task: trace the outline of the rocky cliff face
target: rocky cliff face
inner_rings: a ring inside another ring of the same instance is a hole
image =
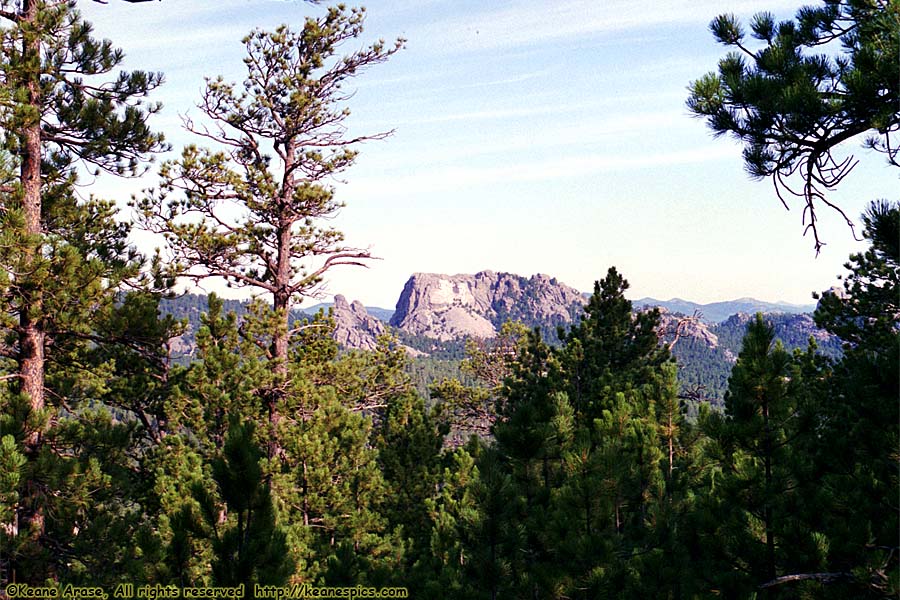
[[[583,311],[584,299],[578,291],[545,275],[536,275],[529,278],[511,274],[484,271],[473,275],[449,275],[417,273],[408,280],[401,295],[390,324],[411,334],[424,336],[444,341],[467,336],[486,338],[495,336],[500,326],[508,320],[519,320],[530,326],[539,325],[552,331],[558,325],[569,325]]]
[[[684,318],[673,315],[668,309],[660,307],[660,322],[658,330],[664,342],[677,345],[678,340],[685,338],[694,338],[708,348],[713,349],[718,347],[718,336],[710,330],[707,324],[698,319],[690,318]]]
[[[810,338],[814,339],[820,353],[835,358],[842,354],[842,341],[827,331],[817,328],[811,314],[793,314],[771,313],[764,315],[764,319],[773,326],[775,337],[780,340],[787,350],[800,349],[806,349]],[[744,313],[738,313],[716,325],[713,329],[719,338],[720,344],[732,351],[735,356],[740,352],[747,325],[755,316]]]
[[[363,304],[357,301],[348,303],[345,297],[341,295],[334,296],[333,315],[335,326],[333,337],[339,344],[347,348],[374,350],[377,346],[377,339],[386,332],[386,327],[381,321],[368,314]]]
[[[335,328],[332,334],[333,339],[341,346],[348,349],[373,350],[377,348],[378,338],[388,332],[384,322],[369,314],[365,306],[359,301],[348,302],[343,295],[335,295],[332,316],[335,323]],[[425,353],[401,344],[401,346],[411,357],[426,356]]]
[[[811,315],[807,314],[791,314],[772,313],[764,315],[764,319],[773,325],[775,336],[781,338],[788,334],[790,339],[782,339],[788,346],[792,340],[797,340],[797,345],[802,347],[811,336],[818,344],[835,342],[837,338],[826,331],[817,327]],[[755,315],[740,312],[731,316],[723,322],[721,326],[735,328],[745,333],[748,324],[754,319]]]

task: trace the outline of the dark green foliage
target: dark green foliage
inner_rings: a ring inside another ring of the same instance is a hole
[[[899,250],[900,210],[898,203],[873,202],[863,218],[866,238],[872,242],[867,252],[852,255],[846,266],[850,272],[845,278],[842,292],[823,294],[815,316],[818,324],[845,340],[843,359],[835,365],[830,393],[819,407],[817,416],[821,434],[810,449],[822,474],[819,485],[830,509],[821,516],[831,536],[830,558],[834,571],[853,573],[856,583],[853,593],[860,597],[895,596],[900,590],[900,565],[898,561],[897,541],[900,476],[897,449],[900,445],[900,340],[900,254]]]
[[[64,76],[73,64],[86,76],[109,69],[121,60],[108,44],[92,42],[68,4],[16,3],[33,8],[3,34],[5,97],[31,99],[0,107],[5,145],[0,157],[2,208],[0,346],[0,582],[163,585],[197,587],[242,585],[251,598],[254,584],[398,585],[426,598],[886,598],[900,593],[898,533],[900,418],[900,205],[876,202],[862,218],[871,249],[851,257],[842,291],[823,294],[815,319],[831,338],[796,316],[736,317],[719,326],[716,352],[683,337],[670,354],[657,311],[636,312],[624,295],[629,284],[613,267],[597,285],[580,321],[550,344],[547,333],[506,323],[496,338],[448,347],[422,339],[436,354],[412,364],[398,340],[386,335],[373,352],[343,351],[333,339],[334,322],[323,312],[304,318],[260,299],[247,303],[186,297],[159,310],[166,283],[158,258],[145,275],[111,203],[75,200],[72,166],[79,159],[118,173],[161,141],[144,127],[144,113],[121,106],[154,86],[154,77],[125,73],[104,91],[38,77],[41,95],[16,95],[44,70]],[[769,46],[758,58],[805,73],[811,62],[775,61],[790,39],[811,40],[833,25],[827,10],[857,18],[853,40],[843,111],[852,96],[866,97],[866,65],[876,76],[882,64],[870,46],[885,32],[874,5],[828,3],[826,11],[805,11],[794,30],[759,16],[752,28]],[[304,45],[315,65],[335,49],[315,35],[350,39],[359,33],[362,13],[338,8],[304,27],[308,35],[252,33],[246,43],[275,66],[285,67],[281,44]],[[230,185],[264,213],[275,182],[253,152],[240,156],[248,181],[232,179],[222,158],[189,149],[179,168],[210,167],[212,180]],[[307,177],[289,199],[327,210],[333,199],[315,178],[350,165],[354,153],[338,142],[296,168]],[[43,141],[50,148],[34,189],[19,185],[38,118],[36,99],[50,103]],[[722,413],[683,401],[685,386],[722,390],[728,350],[739,355],[727,383]],[[341,119],[309,64],[295,64],[295,84],[320,102],[311,115]],[[207,96],[236,115],[246,108],[228,85],[212,81]],[[169,341],[184,316],[193,348],[173,367]],[[347,59],[378,63],[393,52],[376,44]],[[47,65],[20,59],[38,33]],[[431,409],[414,388],[441,374]],[[741,42],[733,22],[717,21],[716,32],[727,43]],[[266,135],[270,115],[255,113],[241,125]],[[81,147],[66,149],[53,132],[91,136]],[[242,269],[243,250],[260,250],[249,237],[229,246]],[[494,307],[501,316],[531,315],[526,292],[524,306]],[[311,226],[304,234],[338,243],[340,234]],[[441,352],[458,354],[459,363],[437,363]],[[295,120],[305,115],[289,102],[283,114]],[[323,272],[307,272],[295,284],[316,282]],[[17,375],[30,376],[37,387],[18,386]]]
[[[567,367],[568,393],[575,410],[589,419],[600,415],[612,393],[630,386],[638,387],[660,366],[670,358],[667,349],[659,344],[656,329],[659,323],[659,311],[654,309],[637,313],[632,317],[632,305],[624,296],[629,285],[613,266],[605,279],[595,284],[594,293],[585,308],[585,315],[580,323],[572,327],[568,333],[560,331],[559,335],[564,344],[563,361]]]
[[[162,83],[162,74],[139,71],[122,72],[100,85],[84,85],[85,78],[113,74],[125,56],[107,40],[96,40],[92,34],[92,25],[82,20],[74,2],[36,2],[36,27],[29,27],[23,3],[4,0],[0,6],[16,15],[17,7],[23,10],[13,20],[15,25],[3,31],[2,44],[4,59],[2,86],[25,86],[32,69],[39,69],[41,86],[37,96],[44,110],[41,115],[42,139],[47,145],[47,162],[43,168],[51,187],[66,184],[78,160],[116,174],[133,174],[147,168],[140,163],[150,154],[163,148],[161,135],[150,131],[146,118],[160,109],[160,105],[139,102]],[[36,118],[28,102],[20,102],[11,110],[2,110],[4,147],[15,156],[25,148],[18,138],[21,132],[11,125]],[[42,49],[40,62],[23,49],[22,40],[38,43]],[[24,99],[20,88],[13,96]]]
[[[257,390],[265,386],[272,376],[266,367],[262,350],[251,340],[243,339],[239,333],[237,315],[233,312],[223,313],[224,303],[214,294],[209,296],[209,311],[200,318],[200,326],[196,334],[196,360],[187,370],[176,373],[178,387],[168,396],[169,409],[177,426],[186,427],[208,451],[221,448],[231,420],[239,416],[249,422],[260,422],[265,416],[265,408]]]
[[[211,584],[225,587],[244,586],[246,596],[253,598],[253,584],[284,585],[293,571],[294,566],[286,544],[286,533],[276,524],[270,484],[261,467],[263,453],[254,438],[254,425],[233,420],[220,452],[210,462],[211,481],[205,482],[196,471],[183,484],[188,491],[189,500],[182,497],[174,500],[180,507],[166,519],[172,532],[165,551],[163,581],[173,581],[182,586]],[[208,560],[196,562],[197,551]]]
[[[136,560],[135,546],[129,542],[142,525],[146,489],[140,474],[142,449],[157,426],[165,372],[162,344],[172,323],[157,321],[155,288],[166,284],[154,276],[155,264],[146,277],[139,275],[143,260],[128,241],[130,225],[119,220],[114,202],[94,198],[80,199],[76,187],[79,165],[126,176],[142,173],[149,155],[164,148],[162,136],[149,130],[146,119],[160,107],[146,103],[146,96],[163,81],[161,75],[141,72],[116,72],[124,57],[109,41],[94,40],[90,25],[81,20],[73,2],[0,2],[4,27],[0,35],[0,147],[2,209],[0,213],[0,330],[4,378],[0,395],[0,423],[27,461],[20,467],[16,493],[5,508],[15,512],[14,526],[3,526],[3,573],[37,585],[49,578],[106,583],[129,575]],[[125,288],[140,292],[122,297],[119,292]]]
[[[404,571],[409,572],[416,568],[418,563],[424,562],[431,545],[432,515],[428,506],[438,497],[443,468],[442,459],[442,448],[447,427],[437,425],[435,417],[426,411],[424,401],[419,397],[411,394],[396,399],[388,406],[374,437],[374,441],[378,450],[378,459],[387,490],[380,510],[387,520],[389,529],[394,530],[405,540]],[[402,577],[397,584],[405,584]]]
[[[797,426],[806,424],[796,417],[802,409],[800,389],[805,383],[795,359],[774,341],[774,329],[759,315],[749,324],[741,353],[730,377],[724,416],[709,415],[702,424],[711,441],[709,451],[721,470],[721,476],[716,477],[717,494],[713,505],[703,507],[720,518],[717,537],[722,545],[717,583],[729,595],[746,596],[759,586],[789,572],[816,570],[821,561],[811,531],[794,530],[792,521],[800,517],[805,498],[797,496],[799,467],[795,461],[804,436],[812,436],[813,432]],[[810,555],[803,561],[805,549]]]
[[[735,49],[719,61],[718,71],[692,82],[687,106],[695,115],[704,117],[715,135],[731,134],[744,144],[744,161],[748,172],[755,178],[773,177],[780,198],[785,202],[784,191],[804,199],[804,225],[813,232],[817,252],[823,244],[817,232],[815,208],[821,203],[840,211],[826,196],[856,166],[852,156],[840,160],[831,153],[842,142],[864,136],[864,146],[884,153],[891,164],[899,166],[897,141],[890,138],[900,129],[900,79],[900,8],[895,1],[863,0],[826,0],[820,4],[799,9],[795,19],[776,23],[772,13],[758,13],[750,22],[750,35],[732,14],[719,15],[709,26],[717,42]],[[851,227],[853,223],[841,212]]]
[[[666,503],[666,480],[676,489],[669,463],[684,456],[681,412],[674,385],[674,368],[667,367],[667,351],[659,346],[655,328],[659,319],[656,312],[634,315],[623,294],[628,283],[612,268],[605,279],[597,284],[583,321],[561,336],[564,345],[557,350],[545,344],[536,330],[524,338],[516,358],[511,364],[498,400],[493,447],[481,453],[477,463],[482,481],[471,484],[472,498],[480,508],[481,520],[470,522],[472,538],[460,533],[460,540],[479,561],[468,570],[478,583],[475,591],[487,597],[591,597],[625,590],[652,595],[675,577],[665,575],[657,588],[641,577],[657,565],[644,557],[666,551],[651,541],[662,526],[650,516]]]
[[[271,492],[260,465],[263,454],[254,441],[254,425],[232,425],[226,437],[222,456],[212,462],[212,474],[229,520],[220,526],[222,515],[211,497],[206,494],[203,486],[195,485],[194,492],[207,528],[213,532],[212,550],[214,557],[212,563],[212,581],[215,585],[232,587],[244,583],[248,598],[252,596],[253,583],[273,585],[284,585],[294,568],[287,549],[285,533],[276,526]]]
[[[687,396],[695,392],[696,397],[691,409],[692,418],[696,416],[697,402],[706,402],[721,409],[730,374],[733,364],[733,354],[729,355],[721,337],[719,340],[720,346],[711,349],[704,341],[688,337],[682,337],[671,351],[673,357],[678,365],[677,377],[682,394]]]

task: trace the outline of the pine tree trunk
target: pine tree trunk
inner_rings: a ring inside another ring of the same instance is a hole
[[[291,278],[291,263],[290,265],[292,236],[291,228],[292,222],[284,219],[279,225],[277,269],[275,276],[275,285],[276,289],[273,299],[273,309],[283,317],[282,325],[276,330],[273,340],[273,358],[276,362],[275,367],[275,373],[286,378],[287,372],[289,341],[289,316],[291,296],[290,290]]]
[[[671,495],[671,490],[673,474],[674,452],[674,434],[673,417],[671,409],[668,414],[668,432],[667,436],[668,448],[668,456],[669,460],[668,465],[668,480],[667,493]]]
[[[269,421],[272,428],[272,436],[268,445],[268,458],[279,456],[282,450],[277,434],[277,426],[280,419],[280,411],[286,391],[286,384],[288,377],[289,333],[289,317],[291,294],[289,289],[291,276],[291,221],[283,218],[279,224],[277,269],[275,276],[276,291],[273,295],[273,309],[283,320],[275,330],[272,343],[272,356],[276,377],[275,386],[267,395]]]
[[[29,239],[25,246],[23,261],[23,273],[29,273],[34,262],[39,259],[41,248],[39,243],[32,245],[42,235],[41,216],[42,209],[41,196],[41,129],[39,117],[40,105],[39,72],[28,70],[22,83],[27,92],[27,101],[35,116],[34,121],[24,124],[21,134],[23,142],[20,175],[23,188],[23,206],[25,233]],[[43,302],[39,289],[24,285],[19,317],[19,357],[18,362],[21,391],[28,395],[32,412],[40,412],[44,406],[45,335],[41,327],[40,318]],[[40,38],[30,31],[23,36],[23,54],[27,57],[37,57],[40,53]],[[24,0],[20,14],[23,22],[34,23],[37,17],[37,0]],[[29,434],[26,440],[26,450],[35,453],[40,444],[41,432],[35,431]]]
[[[281,320],[273,335],[272,346],[272,358],[274,362],[274,372],[276,376],[275,388],[269,398],[269,417],[272,425],[276,425],[279,419],[280,405],[285,393],[284,384],[288,379],[289,326],[290,294],[282,288],[274,294],[273,308]]]
[[[289,337],[292,272],[291,266],[294,219],[291,215],[291,207],[296,186],[293,173],[296,149],[294,139],[289,139],[285,144],[283,158],[284,174],[280,193],[275,200],[278,214],[277,225],[277,252],[274,279],[273,309],[282,315],[283,321],[275,333],[273,341],[273,356],[279,387],[287,380],[289,345]],[[271,401],[275,405],[270,405],[270,420],[274,426],[279,418],[277,405],[284,396],[284,391],[275,392]]]
[[[764,459],[765,471],[765,506],[764,510],[765,528],[766,554],[767,558],[766,571],[767,581],[773,581],[776,576],[774,535],[773,528],[772,493],[772,449],[768,402],[763,398],[764,436],[764,449],[765,455]]]
[[[40,116],[41,112],[39,69],[30,59],[39,60],[41,47],[39,33],[32,31],[38,15],[37,0],[23,0],[19,14],[20,24],[28,24],[23,34],[22,51],[28,65],[21,79],[16,83],[24,89],[29,110],[29,120],[22,125],[20,132],[22,146],[21,150],[20,177],[23,190],[23,212],[26,241],[23,246],[22,265],[22,277],[27,279],[41,255],[42,215],[41,180],[42,145]],[[40,286],[30,284],[27,280],[20,283],[19,343],[18,364],[20,391],[28,397],[32,414],[44,410],[45,349],[46,335],[42,328],[43,301]],[[36,481],[27,481],[17,510],[18,534],[28,536],[33,547],[38,548],[46,528],[44,511]],[[24,441],[25,456],[31,461],[36,461],[42,444],[42,430],[29,431]],[[43,581],[36,579],[33,583],[38,584]]]

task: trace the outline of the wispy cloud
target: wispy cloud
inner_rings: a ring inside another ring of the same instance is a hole
[[[543,69],[538,71],[486,81],[482,81],[462,86],[456,89],[467,89],[505,85],[520,83],[542,77],[550,73],[549,69]]]
[[[245,24],[231,23],[223,25],[211,26],[198,29],[190,27],[167,28],[152,37],[142,36],[141,38],[128,40],[123,43],[129,52],[138,52],[142,51],[159,52],[161,48],[166,49],[177,49],[176,55],[180,55],[186,60],[196,60],[198,52],[205,56],[221,53],[223,44],[236,46],[239,42],[250,30]]]
[[[240,12],[245,14],[252,4],[246,0],[216,0],[212,2],[187,0],[132,4],[117,2],[107,5],[85,2],[79,4],[80,10],[90,21],[103,24],[108,23],[118,23],[126,28],[138,25],[143,28],[153,28],[158,25],[170,26],[174,23],[182,23],[198,32],[213,23],[220,22]],[[290,13],[300,17],[314,13],[317,9],[299,0],[253,0],[252,12],[260,20],[266,20],[267,15]]]
[[[695,164],[734,158],[720,147],[709,146],[690,150],[643,155],[622,156],[615,154],[596,154],[574,157],[562,157],[545,161],[511,165],[498,165],[485,167],[465,166],[441,167],[419,171],[410,175],[379,178],[358,178],[348,185],[350,189],[369,195],[406,195],[421,196],[426,194],[513,181],[518,183],[564,179],[594,175],[605,172],[657,168],[678,165]]]
[[[427,40],[434,51],[449,53],[464,51],[493,50],[534,45],[564,39],[571,41],[590,35],[689,22],[707,22],[723,10],[722,3],[713,0],[687,1],[629,0],[558,0],[551,3],[543,2],[519,1],[500,9],[473,11],[466,15],[428,24],[408,34],[410,38]],[[751,0],[733,0],[726,8],[731,12],[747,15],[760,10],[759,3]],[[794,0],[773,0],[766,5],[767,10],[776,10],[797,5]]]
[[[548,114],[559,115],[589,109],[592,105],[588,103],[583,104],[521,107],[470,111],[429,116],[398,121],[397,125],[410,124],[424,124],[454,122],[467,122],[489,120],[495,121],[509,119],[517,119],[525,117]]]

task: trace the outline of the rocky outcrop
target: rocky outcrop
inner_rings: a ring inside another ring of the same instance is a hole
[[[369,314],[365,306],[359,301],[348,303],[344,295],[335,295],[331,313],[335,323],[335,328],[332,335],[333,339],[341,346],[348,349],[373,350],[377,348],[378,338],[388,332],[387,328],[383,321]],[[401,344],[399,345],[412,357],[426,356],[428,354]]]
[[[718,336],[710,330],[709,326],[698,318],[675,315],[665,308],[660,307],[660,322],[658,331],[662,340],[672,347],[678,344],[682,339],[691,338],[697,340],[708,348],[713,349],[718,347]]]
[[[810,337],[820,344],[831,343],[838,341],[836,337],[828,332],[817,327],[811,315],[807,314],[794,314],[770,313],[764,315],[764,319],[774,327],[775,336],[790,345],[790,341],[797,340],[799,344],[804,344]],[[739,328],[744,332],[749,323],[756,316],[741,312],[731,316],[723,322],[721,326],[729,326]]]
[[[348,303],[345,297],[341,295],[334,296],[333,315],[335,326],[333,337],[340,345],[346,348],[369,350],[374,350],[377,346],[378,337],[386,333],[386,328],[383,322],[368,314],[363,304],[358,301]]]
[[[444,341],[467,336],[486,338],[495,336],[501,325],[508,320],[518,320],[529,326],[540,326],[551,331],[558,325],[570,325],[583,311],[584,299],[578,291],[548,276],[539,274],[528,278],[512,274],[484,271],[473,275],[449,275],[417,273],[408,280],[399,299],[390,324],[412,335],[419,335]]]
[[[808,314],[799,314],[797,315],[788,315],[781,326],[782,328],[796,332],[795,335],[803,336],[805,338],[812,338],[819,344],[838,342],[838,338],[824,329],[820,329],[816,324],[812,316]]]

